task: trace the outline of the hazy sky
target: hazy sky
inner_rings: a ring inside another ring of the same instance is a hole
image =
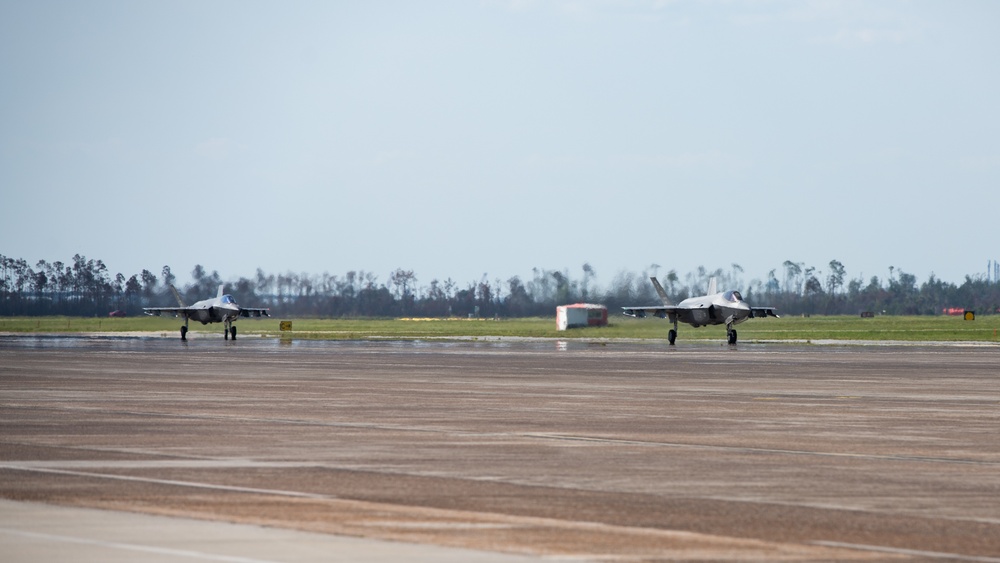
[[[197,263],[229,280],[256,273],[371,271],[384,283],[396,267],[415,271],[420,286],[450,277],[461,285],[481,279],[531,278],[532,267],[569,271],[575,279],[589,262],[605,286],[622,270],[640,272],[654,263],[680,273],[741,264],[746,279],[762,278],[789,259],[826,272],[832,258],[844,263],[849,278],[887,277],[889,265],[926,280],[929,274],[958,283],[1000,257],[1000,3],[992,1],[533,1],[193,2],[0,0],[0,254],[19,259],[71,262],[74,254],[104,260],[113,276],[170,267],[183,283]]]

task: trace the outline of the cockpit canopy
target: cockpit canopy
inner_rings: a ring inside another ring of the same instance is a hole
[[[235,305],[237,304],[235,300],[231,295],[227,294],[222,296],[221,301],[224,304],[230,304]]]
[[[724,293],[724,297],[727,301],[734,302],[741,302],[743,299],[741,295],[738,291],[728,291]]]

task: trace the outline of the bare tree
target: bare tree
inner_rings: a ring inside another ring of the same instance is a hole
[[[843,287],[846,270],[843,264],[837,260],[831,260],[829,264],[831,272],[827,278],[827,282],[828,292],[832,294],[837,293],[840,288]]]
[[[786,271],[785,282],[785,291],[788,293],[793,293],[793,286],[794,288],[794,293],[801,294],[801,282],[798,281],[802,273],[802,263],[798,263],[787,260],[783,264]]]
[[[589,263],[584,263],[582,267],[583,273],[583,278],[581,292],[582,290],[582,299],[586,302],[589,298],[589,292],[590,284],[596,276],[594,269]]]

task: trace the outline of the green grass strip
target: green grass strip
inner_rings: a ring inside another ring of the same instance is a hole
[[[557,331],[554,318],[484,319],[285,319],[278,317],[259,319],[242,319],[236,323],[240,335],[326,340],[425,339],[511,337],[577,339],[664,339],[671,325],[667,321],[653,318],[635,319],[623,316],[612,316],[609,326]],[[872,341],[999,342],[1000,315],[981,315],[974,320],[944,316],[881,316],[866,319],[852,316],[824,316],[753,319],[737,326],[741,343],[758,340],[777,341],[858,340]],[[183,320],[171,317],[94,318],[61,317],[0,317],[0,333],[133,333],[178,334]],[[725,327],[721,325],[697,328],[682,324],[679,328],[679,340],[725,340]],[[222,333],[222,325],[191,322],[190,327],[193,332]],[[292,332],[279,331],[280,320],[292,320]]]

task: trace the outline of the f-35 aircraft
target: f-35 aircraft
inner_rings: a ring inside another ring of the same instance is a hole
[[[190,306],[185,306],[179,294],[171,284],[170,288],[178,302],[179,307],[149,308],[144,308],[144,313],[153,316],[159,316],[165,313],[183,317],[185,322],[180,331],[182,340],[186,340],[189,320],[193,319],[204,324],[219,322],[224,323],[224,335],[227,340],[231,337],[235,341],[237,333],[236,327],[232,323],[240,317],[254,317],[269,316],[269,308],[248,308],[239,306],[231,295],[224,293],[224,286],[220,284],[216,298],[199,301]]]
[[[677,335],[678,322],[683,322],[694,327],[710,325],[726,324],[728,344],[733,345],[737,343],[737,331],[732,327],[750,318],[771,316],[778,317],[773,307],[752,307],[745,302],[738,291],[717,292],[715,277],[710,280],[709,295],[688,298],[676,305],[672,304],[661,284],[654,276],[651,280],[664,306],[640,307],[623,307],[623,314],[638,318],[643,318],[650,315],[660,318],[666,318],[673,323],[673,328],[668,333],[669,344],[674,346]]]

